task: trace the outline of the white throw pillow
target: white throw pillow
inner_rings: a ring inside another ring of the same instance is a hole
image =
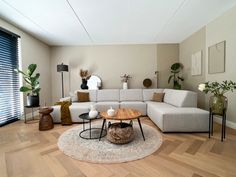
[[[69,92],[69,96],[70,96],[72,102],[78,102],[78,100],[77,93]]]

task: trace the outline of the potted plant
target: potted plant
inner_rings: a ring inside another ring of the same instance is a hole
[[[169,76],[168,83],[169,84],[173,77],[173,88],[176,89],[181,89],[181,86],[180,81],[184,81],[184,78],[179,76],[180,71],[182,70],[183,66],[181,63],[174,63],[171,67],[171,73],[173,73]]]
[[[92,76],[88,74],[88,70],[82,70],[81,68],[80,72],[80,76],[82,79],[81,89],[88,89],[87,82],[87,80]]]
[[[28,67],[26,72],[24,72],[18,69],[18,68],[14,70],[18,73],[22,75],[25,82],[25,85],[20,88],[20,91],[23,92],[27,93],[27,106],[35,107],[39,106],[39,93],[41,89],[39,86],[39,79],[40,75],[41,74],[37,73],[34,75],[33,76],[35,69],[36,71],[37,65],[38,64],[30,64]]]
[[[200,84],[198,87],[199,90],[207,94],[209,92],[213,94],[213,96],[211,96],[209,102],[209,106],[211,109],[211,110],[213,113],[222,115],[224,108],[226,111],[228,102],[227,101],[227,97],[226,97],[223,95],[229,91],[233,91],[232,92],[236,89],[236,83],[232,81],[228,81],[226,80],[221,83],[215,82],[207,82],[203,84]]]
[[[133,77],[129,76],[131,75],[125,74],[122,76],[121,75],[122,80],[121,80],[123,84],[123,89],[128,89],[128,80]]]

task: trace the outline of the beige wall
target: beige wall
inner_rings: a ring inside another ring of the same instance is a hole
[[[183,72],[184,81],[183,83],[184,89],[190,90],[194,91],[198,93],[198,107],[203,108],[205,107],[205,94],[201,92],[198,91],[198,85],[205,82],[205,59],[206,61],[205,57],[206,49],[205,51],[206,45],[205,43],[206,39],[206,29],[204,26],[203,28],[196,32],[186,39],[180,43],[179,48],[179,61],[184,65]],[[202,74],[197,76],[192,76],[191,73],[191,55],[199,51],[202,51]]]
[[[228,11],[223,15],[213,21],[206,26],[206,47],[208,47],[222,41],[226,40],[226,50],[225,71],[224,73],[212,74],[208,74],[208,69],[206,72],[206,80],[209,81],[215,81],[232,80],[236,83],[236,5],[235,7]],[[229,120],[236,123],[236,114],[235,110],[236,106],[236,91],[232,93],[230,92],[225,95],[229,98],[228,99],[229,105],[227,113],[227,120]],[[206,59],[206,64],[208,67],[208,62]],[[208,57],[207,53],[206,52],[206,57]]]
[[[90,73],[100,76],[103,83],[103,88],[122,88],[122,85],[120,76],[126,73],[131,75],[132,77],[129,82],[129,88],[143,88],[143,81],[146,77],[152,79],[153,83],[152,87],[156,87],[156,82],[155,71],[158,70],[162,71],[166,68],[168,68],[170,63],[178,60],[178,45],[164,45],[162,48],[161,45],[118,45],[96,46],[78,46],[74,47],[70,46],[64,47],[52,47],[51,56],[51,65],[52,87],[52,98],[55,103],[61,96],[61,81],[60,74],[56,72],[56,65],[62,62],[69,65],[70,72],[65,74],[65,95],[68,95],[69,91],[73,91],[80,88],[81,80],[79,75],[79,71],[81,68],[88,69]],[[164,87],[167,82],[167,76],[161,71],[159,87]],[[166,51],[168,54],[164,54]]]
[[[41,89],[40,96],[40,103],[42,106],[46,102],[47,106],[51,104],[51,79],[50,74],[51,76],[50,69],[50,47],[42,42],[12,25],[1,19],[0,20],[0,26],[21,36],[21,49],[22,67],[25,71],[29,64],[35,63],[38,65],[37,72],[41,73],[40,80],[40,86],[42,90]]]
[[[133,77],[129,80],[129,88],[141,88],[143,87],[142,83],[145,78],[151,78],[154,83],[153,87],[155,87],[155,82],[154,73],[156,69],[156,45],[110,45],[108,46],[78,46],[74,47],[70,46],[66,47],[52,47],[51,58],[51,65],[52,87],[52,95],[53,101],[58,100],[61,96],[61,81],[60,74],[56,72],[56,65],[62,62],[69,65],[70,72],[65,74],[65,95],[68,95],[69,91],[73,91],[80,88],[81,83],[81,79],[79,75],[80,68],[87,69],[92,74],[100,76],[102,80],[103,88],[121,88],[122,86],[121,80],[120,76],[126,73]]]
[[[179,62],[179,45],[177,44],[157,44],[157,70],[159,71],[158,78],[158,87],[163,88],[172,88],[173,84],[172,83],[168,84],[168,79],[170,74],[170,66],[175,63],[178,62]]]

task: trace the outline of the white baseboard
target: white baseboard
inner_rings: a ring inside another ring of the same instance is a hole
[[[32,112],[28,113],[26,115],[26,119],[32,119]],[[33,112],[34,116],[34,117],[39,115],[39,111],[38,110]],[[25,119],[25,115],[24,114],[19,118],[22,120],[24,120]]]
[[[226,120],[226,126],[232,128],[232,129],[236,129],[236,123],[228,120]],[[216,116],[214,116],[214,121],[220,124],[222,124],[222,118],[220,118]]]

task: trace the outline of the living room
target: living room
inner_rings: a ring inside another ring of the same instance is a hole
[[[209,0],[203,1],[192,0],[156,1],[110,1],[106,0],[98,2],[69,0],[61,1],[28,1],[2,0],[0,4],[0,66],[1,70],[0,83],[0,109],[1,114],[0,121],[0,161],[1,177],[14,176],[41,176],[144,176],[236,176],[235,162],[236,124],[236,114],[234,110],[236,105],[235,49],[236,45],[236,0]],[[20,92],[20,86],[28,86],[27,79],[36,76],[35,89],[40,104],[28,105],[28,97],[31,89]],[[81,96],[87,101],[79,102]],[[14,50],[5,48],[14,45]],[[9,39],[10,45],[6,44],[5,39]],[[10,51],[10,55],[5,54],[6,50]],[[26,76],[30,71],[32,75]]]

